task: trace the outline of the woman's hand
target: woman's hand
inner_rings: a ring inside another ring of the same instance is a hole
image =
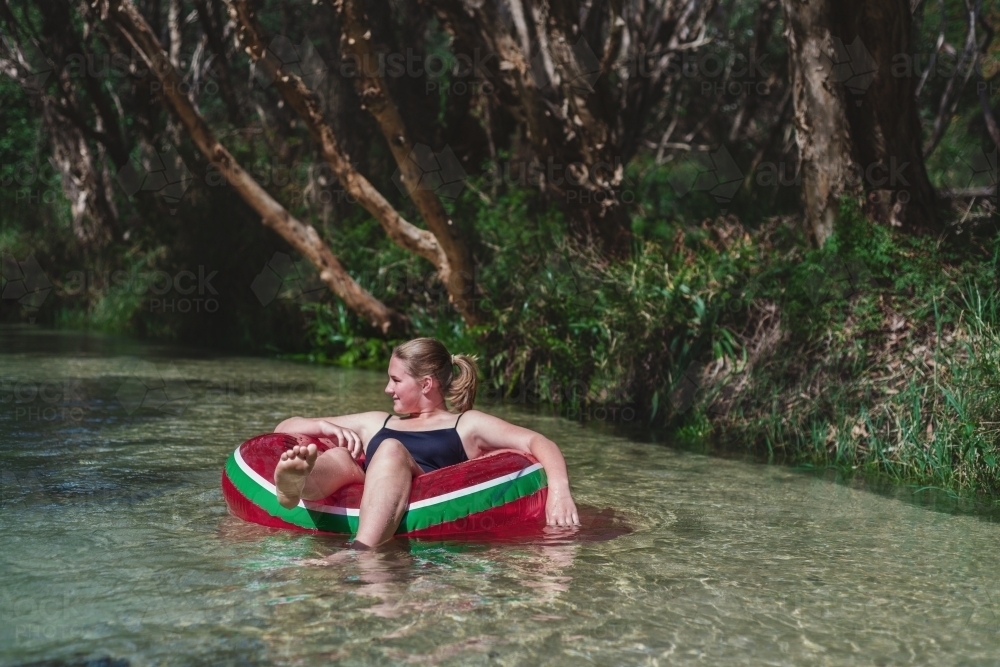
[[[363,443],[361,438],[355,431],[337,425],[325,420],[320,420],[318,424],[321,435],[332,440],[338,446],[347,448],[352,457],[357,461],[363,453]]]
[[[548,526],[579,526],[580,522],[577,509],[567,486],[563,488],[559,487],[549,487],[546,508],[546,521]]]

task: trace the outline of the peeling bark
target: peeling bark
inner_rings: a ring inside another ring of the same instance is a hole
[[[916,102],[916,87],[919,79],[910,67],[904,74],[893,72],[894,58],[899,54],[912,55],[912,19],[909,0],[838,0],[834,5],[834,27],[845,45],[861,42],[870,53],[876,68],[870,84],[861,95],[851,93],[855,103],[846,105],[847,117],[851,130],[855,159],[864,170],[864,186],[867,193],[866,212],[880,222],[900,227],[910,232],[935,232],[939,225],[936,196],[926,171],[921,143],[922,134]]]
[[[392,241],[401,247],[428,260],[436,267],[444,266],[448,271],[448,260],[434,235],[413,225],[404,219],[374,186],[354,168],[340,146],[330,124],[325,120],[319,98],[297,75],[288,71],[264,46],[259,27],[246,3],[236,0],[229,4],[235,20],[239,23],[238,34],[247,52],[261,70],[274,84],[284,98],[303,120],[320,149],[321,154],[345,188],[382,226]]]
[[[54,100],[43,94],[40,98],[43,122],[49,135],[52,148],[51,162],[59,170],[63,191],[70,203],[71,216],[74,235],[80,244],[87,248],[102,248],[110,242],[118,225],[118,213],[113,201],[110,182],[110,175],[100,159],[92,150],[85,138],[76,125],[62,117],[55,107]]]
[[[909,0],[783,0],[791,65],[796,139],[799,146],[806,225],[819,246],[833,233],[840,195],[866,195],[865,212],[877,221],[917,232],[931,231],[937,227],[936,198],[925,169],[920,143],[921,133],[915,98],[917,81],[913,73],[893,73],[894,55],[910,53],[911,18]]]
[[[169,0],[168,15],[169,47],[169,59],[174,69],[179,70],[181,69],[180,57],[182,45],[181,16],[181,0]]]
[[[242,116],[238,103],[230,81],[227,53],[224,43],[221,26],[218,26],[206,0],[194,0],[195,5],[202,28],[208,39],[209,48],[215,56],[212,61],[212,66],[216,73],[222,96],[231,122],[240,123]]]
[[[371,47],[371,31],[362,6],[357,0],[332,0],[333,8],[339,11],[342,26],[341,51],[343,57],[353,57],[357,70],[354,83],[363,106],[376,120],[399,168],[402,182],[406,185],[409,195],[440,247],[444,260],[435,263],[440,279],[446,287],[451,302],[461,313],[466,324],[475,325],[479,319],[474,300],[474,270],[471,256],[437,194],[434,190],[420,186],[423,173],[420,166],[412,159],[414,147],[401,114],[392,99],[382,74],[376,64],[377,58]],[[246,0],[234,0],[234,5],[246,7]]]
[[[802,193],[806,223],[815,243],[821,247],[834,231],[839,199],[844,194],[860,195],[860,183],[852,183],[851,178],[855,172],[849,128],[845,112],[844,90],[829,79],[832,38],[829,28],[829,0],[783,0],[786,20],[785,36],[788,44],[792,84],[793,113],[802,177]]]
[[[187,97],[181,93],[180,80],[162,47],[145,20],[128,0],[107,0],[102,8],[122,37],[135,49],[162,84],[162,100],[178,119],[201,152],[227,179],[240,196],[261,216],[263,224],[275,230],[316,267],[323,282],[354,311],[384,333],[403,333],[409,328],[405,316],[388,308],[354,281],[312,226],[296,219],[246,172],[223,145],[219,143],[204,120]]]
[[[484,63],[490,83],[498,86],[498,98],[524,127],[533,155],[547,173],[549,161],[556,166],[555,179],[540,179],[539,186],[559,201],[571,225],[582,236],[598,240],[608,254],[622,254],[630,248],[630,223],[623,198],[624,168],[639,146],[640,132],[649,113],[670,89],[675,75],[670,68],[678,54],[704,43],[705,22],[715,0],[593,1],[582,15],[580,4],[571,0],[511,0],[508,5],[468,0],[423,0],[441,19],[460,45],[494,56]]]
[[[58,90],[58,99],[36,80],[34,69],[42,64],[26,55],[16,41],[6,39],[3,44],[2,70],[9,77],[20,84],[33,99],[40,111],[42,122],[52,148],[51,164],[59,171],[61,188],[70,204],[72,230],[77,242],[86,249],[101,249],[114,238],[118,227],[118,213],[112,197],[110,180],[101,143],[96,152],[87,140],[89,134],[100,138],[106,135],[103,124],[94,131],[87,132],[87,126],[80,116],[80,102],[65,67],[54,67],[55,83]],[[42,7],[48,10],[43,26],[44,36],[58,43],[53,37],[76,40],[69,22],[60,22],[59,10],[68,8],[59,3]],[[29,39],[5,1],[2,5],[2,17],[11,35],[19,35],[22,42]],[[55,56],[58,64],[65,60],[61,51]]]

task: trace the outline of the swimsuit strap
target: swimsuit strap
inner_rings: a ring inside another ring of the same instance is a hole
[[[382,428],[385,428],[390,418],[391,420],[392,414],[390,413],[387,417],[384,423]]]
[[[464,414],[464,412],[461,412],[459,416],[453,428],[453,429],[457,429],[458,424],[461,418]]]

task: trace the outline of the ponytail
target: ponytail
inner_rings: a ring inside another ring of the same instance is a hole
[[[435,339],[426,337],[416,339],[400,344],[394,348],[392,355],[402,361],[410,375],[417,378],[428,377],[436,378],[446,399],[451,405],[453,410],[463,413],[473,408],[478,386],[478,367],[474,356],[460,354],[452,356],[443,344]]]
[[[478,368],[475,357],[460,354],[452,356],[453,363],[458,367],[458,373],[453,377],[447,390],[447,400],[451,403],[452,407],[462,413],[472,409],[476,396],[478,385]]]

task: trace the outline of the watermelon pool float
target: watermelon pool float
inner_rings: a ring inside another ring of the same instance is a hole
[[[483,457],[430,472],[414,478],[408,505],[396,534],[414,536],[438,536],[499,531],[544,522],[547,491],[545,472],[534,457],[512,450],[502,450]],[[282,453],[296,445],[316,444],[320,452],[329,449],[327,444],[311,436],[272,433],[255,437],[243,443],[229,456],[222,474],[223,493],[231,512],[241,519],[268,527],[342,534],[356,534],[363,484],[348,485],[322,500],[302,501],[290,510],[278,504],[273,481],[275,468]]]

